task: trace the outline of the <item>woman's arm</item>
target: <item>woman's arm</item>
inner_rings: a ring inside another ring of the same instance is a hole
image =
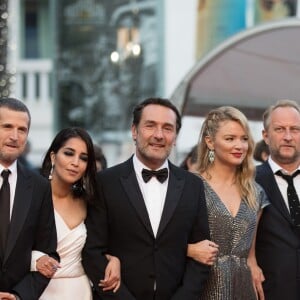
[[[257,229],[260,218],[262,214],[262,210],[258,213],[257,220],[256,228],[255,232],[251,246],[247,261],[247,263],[251,271],[252,278],[254,287],[254,289],[259,300],[264,300],[264,294],[263,290],[262,283],[265,279],[261,268],[258,266],[255,253],[256,239]]]
[[[217,257],[218,252],[219,250],[219,246],[215,243],[211,241],[207,240],[204,240],[199,242],[191,244],[188,244],[187,255],[189,257],[201,263],[208,265],[213,265]]]
[[[99,286],[103,288],[103,291],[113,290],[113,292],[115,292],[119,289],[121,282],[121,266],[120,261],[117,257],[107,254],[105,255],[108,261],[108,263],[105,270],[105,277],[104,279],[99,281]]]
[[[33,250],[32,253],[31,271],[37,271],[43,275],[48,278],[51,278],[55,273],[60,266],[59,262],[57,261],[53,258],[45,254],[41,256],[40,255],[41,252]],[[35,268],[32,267],[35,266]]]

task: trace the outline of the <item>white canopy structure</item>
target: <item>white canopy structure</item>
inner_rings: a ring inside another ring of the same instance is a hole
[[[170,99],[181,109],[183,116],[204,116],[212,108],[224,105],[234,106],[242,110],[250,120],[260,120],[265,108],[279,99],[291,99],[299,101],[300,97],[300,19],[289,18],[283,21],[273,22],[251,28],[232,37],[201,59],[183,79]]]

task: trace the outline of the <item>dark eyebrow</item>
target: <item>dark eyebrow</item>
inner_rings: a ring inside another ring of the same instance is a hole
[[[173,128],[175,128],[175,125],[171,123],[164,123],[163,126],[169,126]]]
[[[73,148],[69,147],[64,147],[65,150],[75,151]]]
[[[21,130],[19,129],[26,131],[28,131],[28,127],[22,126],[17,129]]]
[[[65,150],[69,150],[70,151],[75,152],[75,149],[74,149],[70,147],[66,147],[62,148]],[[88,153],[84,152],[81,152],[80,155],[83,155],[88,156]]]
[[[152,120],[145,120],[145,123],[154,123],[155,125],[156,122]]]

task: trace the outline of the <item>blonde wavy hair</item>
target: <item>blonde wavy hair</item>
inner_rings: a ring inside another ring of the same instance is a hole
[[[245,131],[245,132],[248,137],[248,151],[245,158],[240,166],[237,167],[236,174],[236,181],[242,198],[250,208],[257,208],[257,197],[254,179],[255,168],[253,160],[254,140],[250,131],[247,118],[242,112],[235,108],[230,106],[224,106],[211,110],[206,117],[202,126],[199,139],[197,157],[197,169],[199,174],[206,173],[209,179],[212,176],[209,172],[211,165],[208,158],[209,149],[204,138],[209,137],[213,142],[222,122],[227,121],[235,121],[239,123]]]

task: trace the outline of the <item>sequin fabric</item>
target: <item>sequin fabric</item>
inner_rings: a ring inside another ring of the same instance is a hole
[[[201,300],[257,300],[252,283],[251,274],[247,264],[247,259],[251,244],[255,231],[258,210],[269,204],[266,196],[262,188],[257,185],[258,203],[257,209],[250,209],[243,200],[241,203],[237,215],[233,217],[220,199],[207,182],[203,179],[204,183],[210,228],[211,240],[219,245],[219,252],[218,257],[215,263],[212,267],[209,277],[205,285]]]

